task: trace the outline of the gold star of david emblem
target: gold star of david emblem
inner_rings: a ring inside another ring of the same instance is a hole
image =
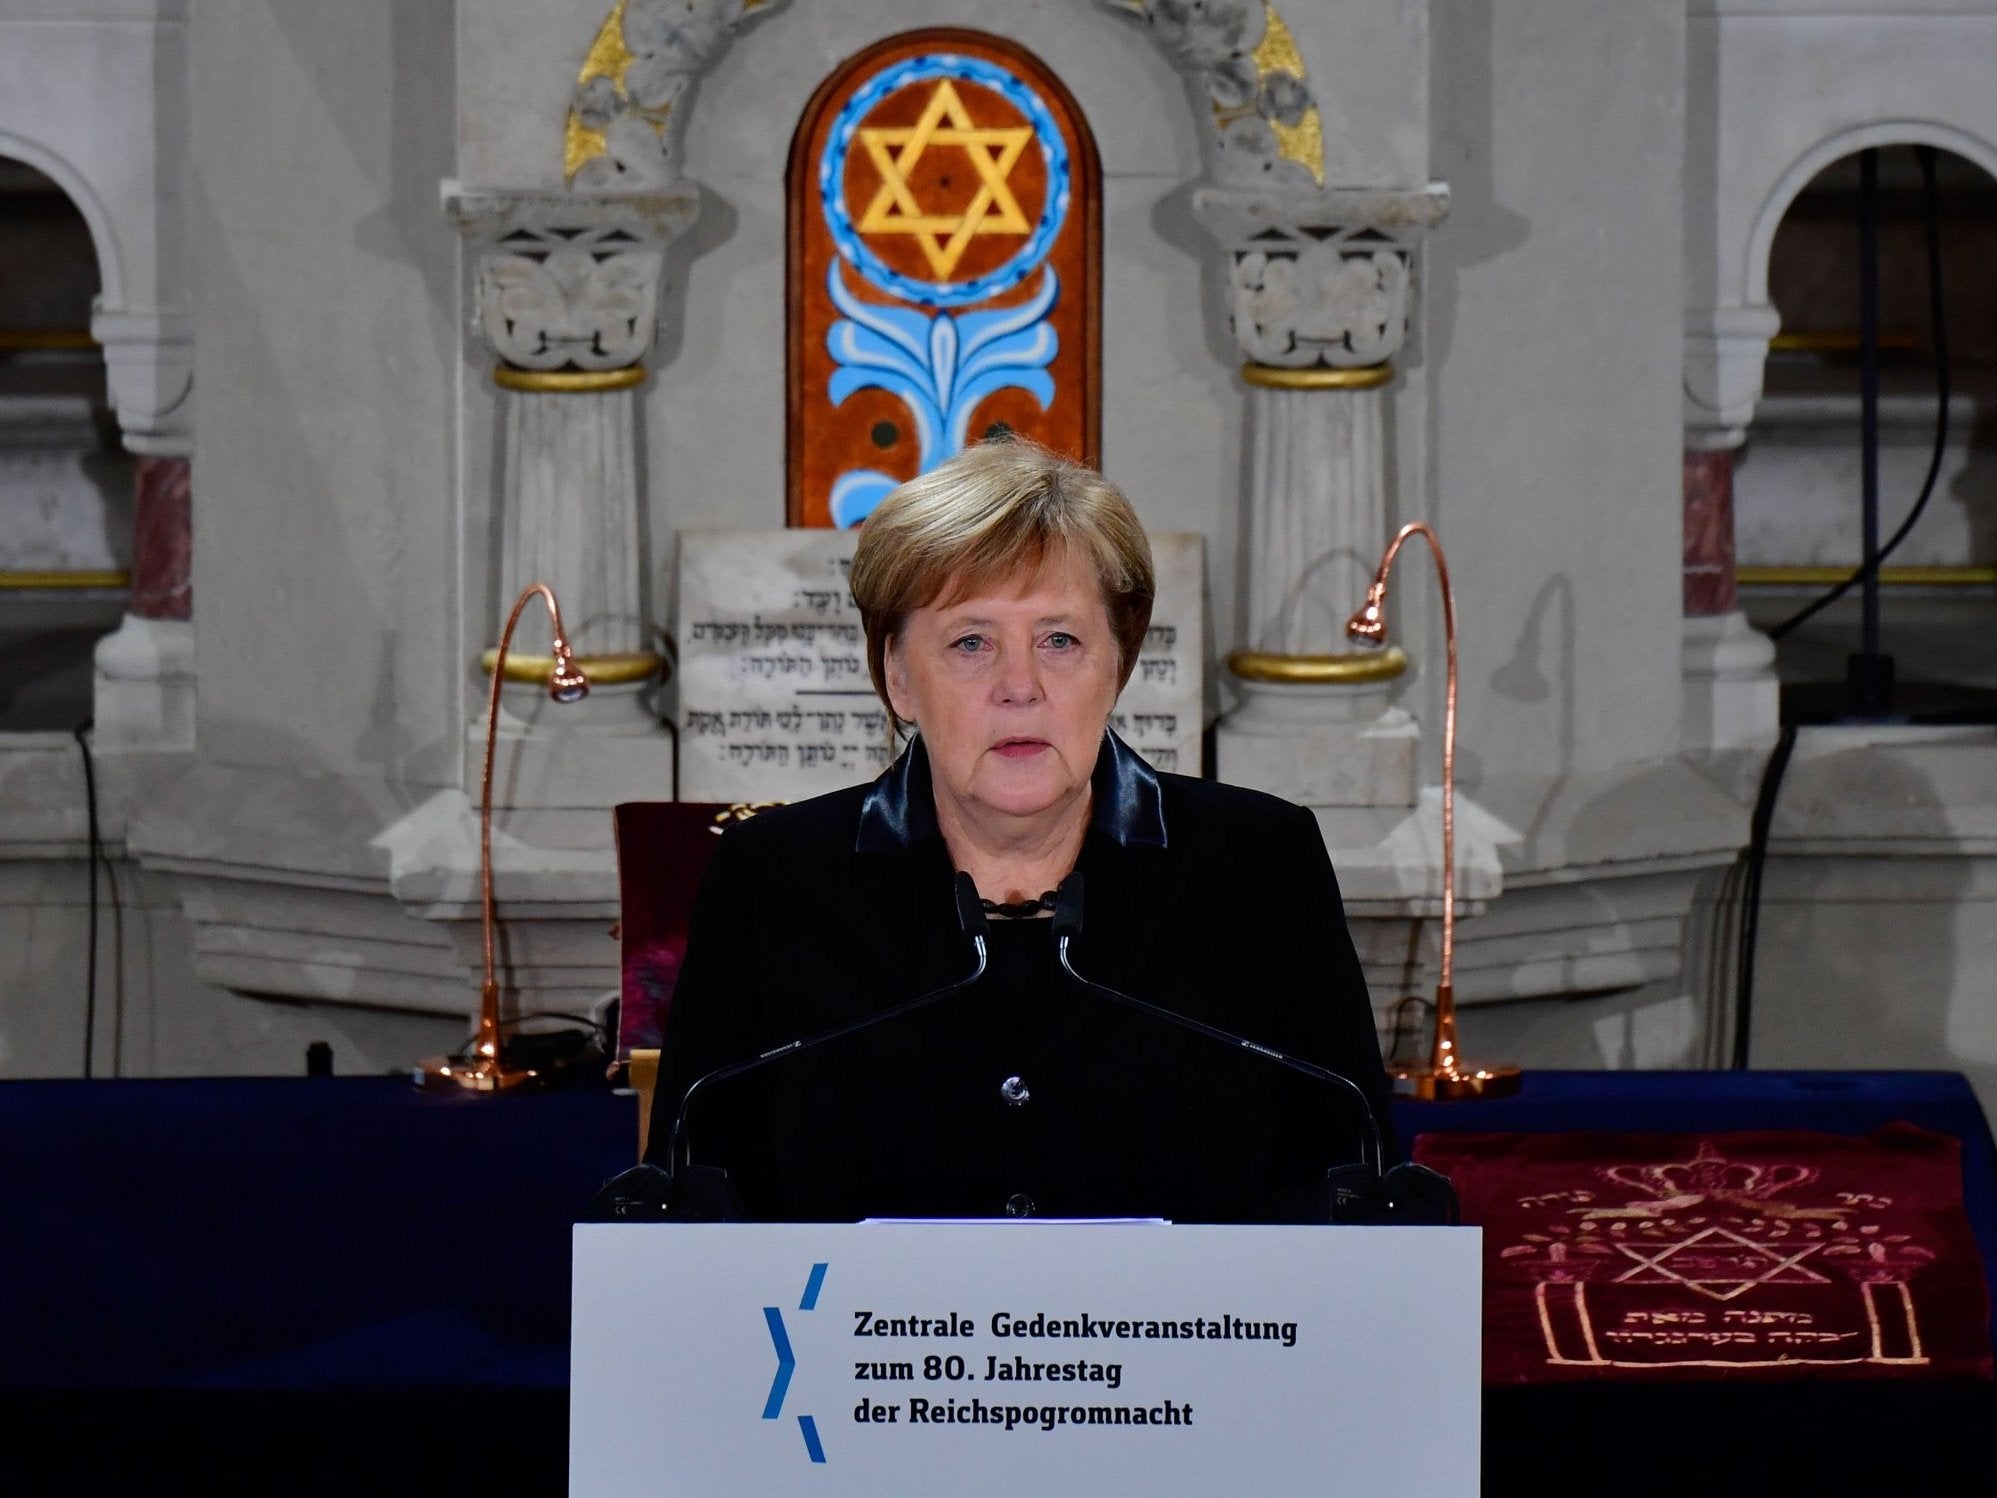
[[[996,234],[1025,235],[1033,229],[1008,184],[1012,169],[1033,138],[1033,127],[981,127],[975,124],[949,78],[939,80],[921,116],[913,126],[861,128],[857,134],[883,181],[856,226],[861,234],[915,236],[937,281],[948,280],[974,236]],[[979,188],[961,213],[928,213],[917,199],[908,178],[931,146],[960,147],[979,178]]]

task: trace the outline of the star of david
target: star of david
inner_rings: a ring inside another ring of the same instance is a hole
[[[1713,1226],[1652,1253],[1622,1242],[1615,1246],[1637,1263],[1617,1278],[1617,1283],[1654,1284],[1672,1281],[1714,1299],[1726,1302],[1761,1284],[1828,1283],[1826,1277],[1802,1266],[1801,1262],[1821,1245],[1810,1244],[1786,1255],[1732,1231]],[[1768,1262],[1757,1272],[1724,1276],[1684,1274],[1670,1266],[1670,1258],[1713,1238],[1748,1251]],[[1639,1278],[1650,1270],[1661,1278]]]
[[[950,79],[940,79],[920,117],[912,127],[862,127],[857,134],[883,181],[856,226],[860,233],[915,236],[936,279],[948,280],[974,236],[996,234],[1025,235],[1033,230],[1008,183],[1012,169],[1033,138],[1033,127],[981,127],[975,124]],[[918,201],[908,178],[931,145],[961,148],[979,178],[978,190],[960,214],[930,213]]]

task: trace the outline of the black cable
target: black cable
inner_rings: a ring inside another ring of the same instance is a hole
[[[609,1026],[589,1016],[559,1011],[531,1011],[500,1019],[498,1027],[502,1032],[516,1028],[529,1021],[555,1019],[564,1020],[593,1033],[607,1047],[613,1039]],[[451,1055],[451,1059],[459,1060],[467,1059],[476,1047],[478,1037],[474,1034],[466,1039]]]
[[[85,1032],[82,1076],[86,1080],[92,1079],[97,985],[98,907],[98,872],[101,855],[100,825],[93,759],[87,738],[92,724],[87,722],[74,729],[73,734],[81,753],[85,778],[88,825],[88,856],[87,863],[89,882]]]
[[[1753,814],[1744,885],[1736,986],[1736,1003],[1731,1070],[1745,1070],[1748,1065],[1755,962],[1762,883],[1777,796],[1797,739],[1798,728],[1793,723],[1785,727],[1764,769]]]
[[[1938,397],[1934,441],[1927,473],[1911,511],[1872,559],[1820,597],[1766,632],[1777,641],[1857,586],[1893,552],[1913,529],[1932,497],[1945,454],[1949,431],[1950,373],[1945,324],[1937,174],[1937,147],[1915,146],[1924,181],[1932,341]]]
[[[1406,1024],[1411,1010],[1424,1010],[1431,1007],[1429,1001],[1419,995],[1409,994],[1396,1001],[1389,1007],[1390,1025],[1387,1058],[1390,1065],[1407,1060],[1417,1060],[1421,1058],[1403,1057],[1402,1046],[1407,1039],[1412,1038]]]

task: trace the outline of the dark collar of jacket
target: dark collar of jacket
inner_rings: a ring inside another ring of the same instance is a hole
[[[1091,829],[1122,847],[1167,847],[1161,791],[1155,771],[1113,732],[1106,730],[1092,777],[1093,799]],[[859,853],[905,851],[939,835],[929,760],[919,734],[868,792],[862,807],[855,849]]]

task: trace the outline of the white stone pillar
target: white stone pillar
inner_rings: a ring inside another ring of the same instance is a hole
[[[1418,726],[1387,699],[1406,666],[1402,651],[1356,651],[1347,645],[1343,624],[1360,603],[1386,541],[1389,505],[1384,432],[1393,358],[1405,336],[1416,239],[1447,207],[1440,187],[1413,193],[1360,190],[1252,192],[1209,188],[1195,194],[1195,210],[1227,252],[1228,309],[1247,383],[1247,644],[1227,661],[1242,700],[1216,731],[1219,776],[1311,806],[1413,806],[1417,799]]]
[[[1773,641],[1753,628],[1738,605],[1734,571],[1732,468],[1761,395],[1767,350],[1780,322],[1772,306],[1701,309],[1689,314],[1685,342],[1684,583],[1681,744],[1692,755],[1767,748],[1779,737],[1779,686]]]
[[[501,592],[508,604],[529,581],[546,581],[563,603],[570,646],[587,661],[652,654],[640,602],[639,516],[633,391],[627,387],[557,394],[530,387],[505,394],[503,501],[505,509]],[[537,611],[522,618],[513,648],[545,654],[550,646],[548,619]],[[516,372],[502,365],[502,383]]]
[[[107,309],[101,305],[93,313],[92,334],[104,349],[107,390],[118,417],[123,445],[136,456],[132,598],[120,627],[100,641],[94,651],[94,743],[102,752],[177,755],[194,749],[196,684],[191,598],[191,454],[193,446],[192,334],[184,318],[176,314]]]
[[[644,692],[662,667],[645,607],[637,391],[647,377],[643,360],[654,339],[666,247],[694,220],[697,194],[671,189],[653,194],[447,193],[447,207],[474,243],[476,324],[497,359],[492,375],[502,403],[501,542],[483,671],[493,669],[498,631],[512,600],[531,582],[547,582],[561,602],[570,642],[593,687],[584,703],[551,710],[545,691],[551,635],[544,612],[526,613],[513,639],[502,700],[510,772],[497,794],[512,807],[602,806],[670,791],[670,746]],[[484,740],[483,715],[467,725],[467,785],[476,784]]]

